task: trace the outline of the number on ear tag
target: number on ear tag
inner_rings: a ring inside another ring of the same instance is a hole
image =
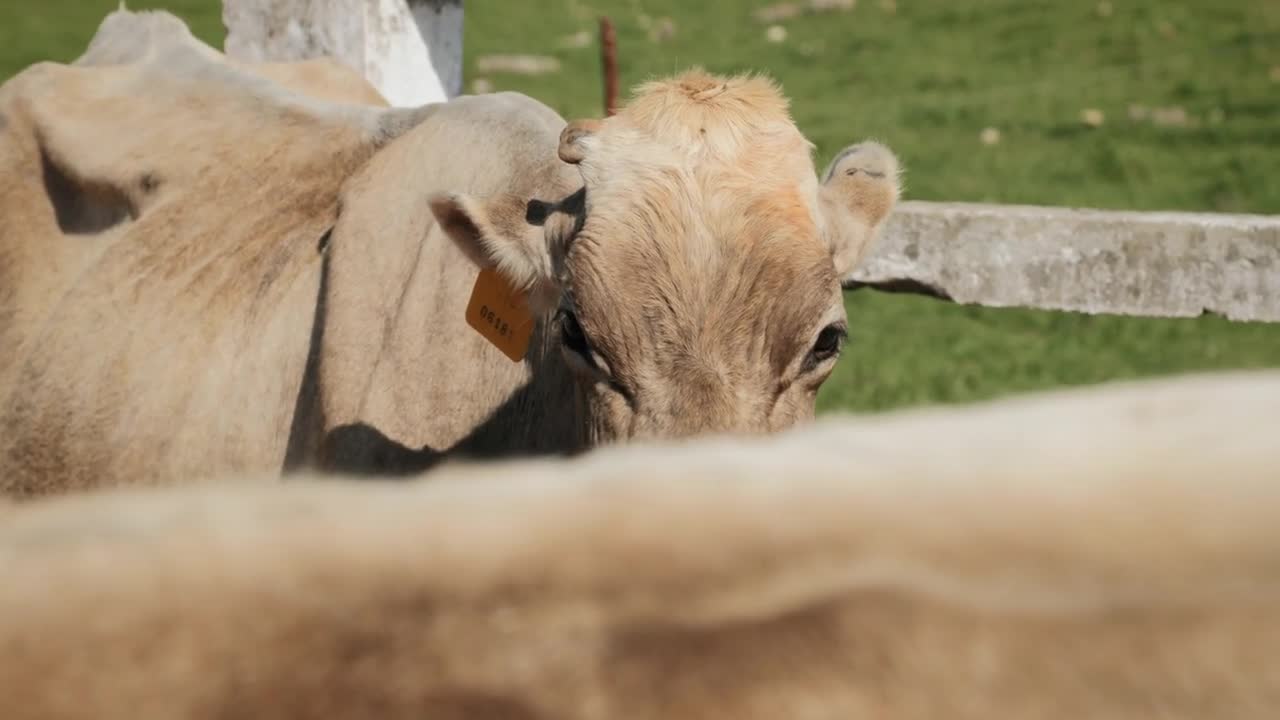
[[[492,269],[482,269],[478,274],[466,312],[466,319],[469,325],[514,362],[523,360],[527,352],[534,323],[525,294],[514,289],[504,277]]]

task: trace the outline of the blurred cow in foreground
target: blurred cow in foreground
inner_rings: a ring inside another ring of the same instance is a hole
[[[94,493],[15,506],[0,524],[0,685],[5,719],[248,718],[760,720],[1186,718],[1271,720],[1280,704],[1280,373],[1242,373],[1112,385],[957,408],[905,411],[877,417],[832,419],[762,440],[707,438],[689,444],[607,448],[580,458],[439,468],[428,482],[224,484]]]

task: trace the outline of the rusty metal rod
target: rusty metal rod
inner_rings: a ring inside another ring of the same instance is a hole
[[[601,53],[604,88],[604,108],[606,117],[614,115],[617,111],[618,85],[616,50],[616,36],[613,24],[608,17],[602,16],[599,21],[601,42]]]

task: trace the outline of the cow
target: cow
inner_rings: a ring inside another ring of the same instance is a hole
[[[108,485],[311,468],[351,474],[417,472],[453,455],[473,457],[574,453],[601,444],[722,432],[768,434],[813,417],[816,392],[840,355],[847,325],[840,283],[872,242],[900,195],[899,163],[890,149],[872,140],[847,147],[820,176],[778,86],[763,76],[721,77],[696,69],[644,84],[616,117],[569,121],[525,94],[495,93],[413,108],[388,108],[355,90],[322,97],[300,73],[235,63],[196,40],[176,18],[122,11],[109,16],[80,62],[31,66],[0,89],[0,443],[0,490],[23,497]]]
[[[861,418],[829,417],[761,439],[703,436],[687,442],[645,441],[566,458],[449,463],[412,482],[347,482],[328,476],[282,483],[236,482],[106,490],[15,504],[0,527],[0,686],[6,720],[122,720],[126,718],[435,718],[739,720],[881,718],[1023,719],[1140,718],[1270,720],[1280,702],[1280,446],[1275,443],[1280,374],[1272,370],[1121,383],[955,407],[904,410]]]

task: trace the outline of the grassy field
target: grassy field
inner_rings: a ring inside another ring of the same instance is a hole
[[[726,0],[466,0],[467,83],[474,82],[477,56],[499,52],[551,54],[562,60],[561,72],[536,77],[487,75],[493,88],[527,91],[570,117],[600,114],[601,88],[597,48],[565,42],[573,33],[595,30],[596,16],[607,13],[617,24],[623,87],[697,63],[715,71],[760,70],[777,77],[792,98],[797,124],[817,144],[820,163],[849,141],[872,135],[892,145],[907,166],[907,198],[983,201],[1137,209],[1280,213],[1280,3],[1268,0],[1113,0],[1109,3],[1021,0],[860,0],[851,12],[799,17],[785,22],[786,40],[773,44],[751,12],[769,3]],[[1280,325],[1237,324],[1214,318],[1159,320],[961,307],[927,299],[862,291],[848,295],[852,346],[820,398],[823,409],[880,409],[917,403],[965,401],[1032,389],[1214,368],[1280,367]],[[79,53],[114,0],[29,0],[0,8],[0,79],[39,59],[69,60]],[[221,48],[220,3],[214,0],[129,3],[131,7],[165,7],[185,18],[201,38]],[[1103,123],[1093,128],[1080,121],[1084,109],[1101,110]],[[1000,132],[997,144],[979,141],[986,127]]]

